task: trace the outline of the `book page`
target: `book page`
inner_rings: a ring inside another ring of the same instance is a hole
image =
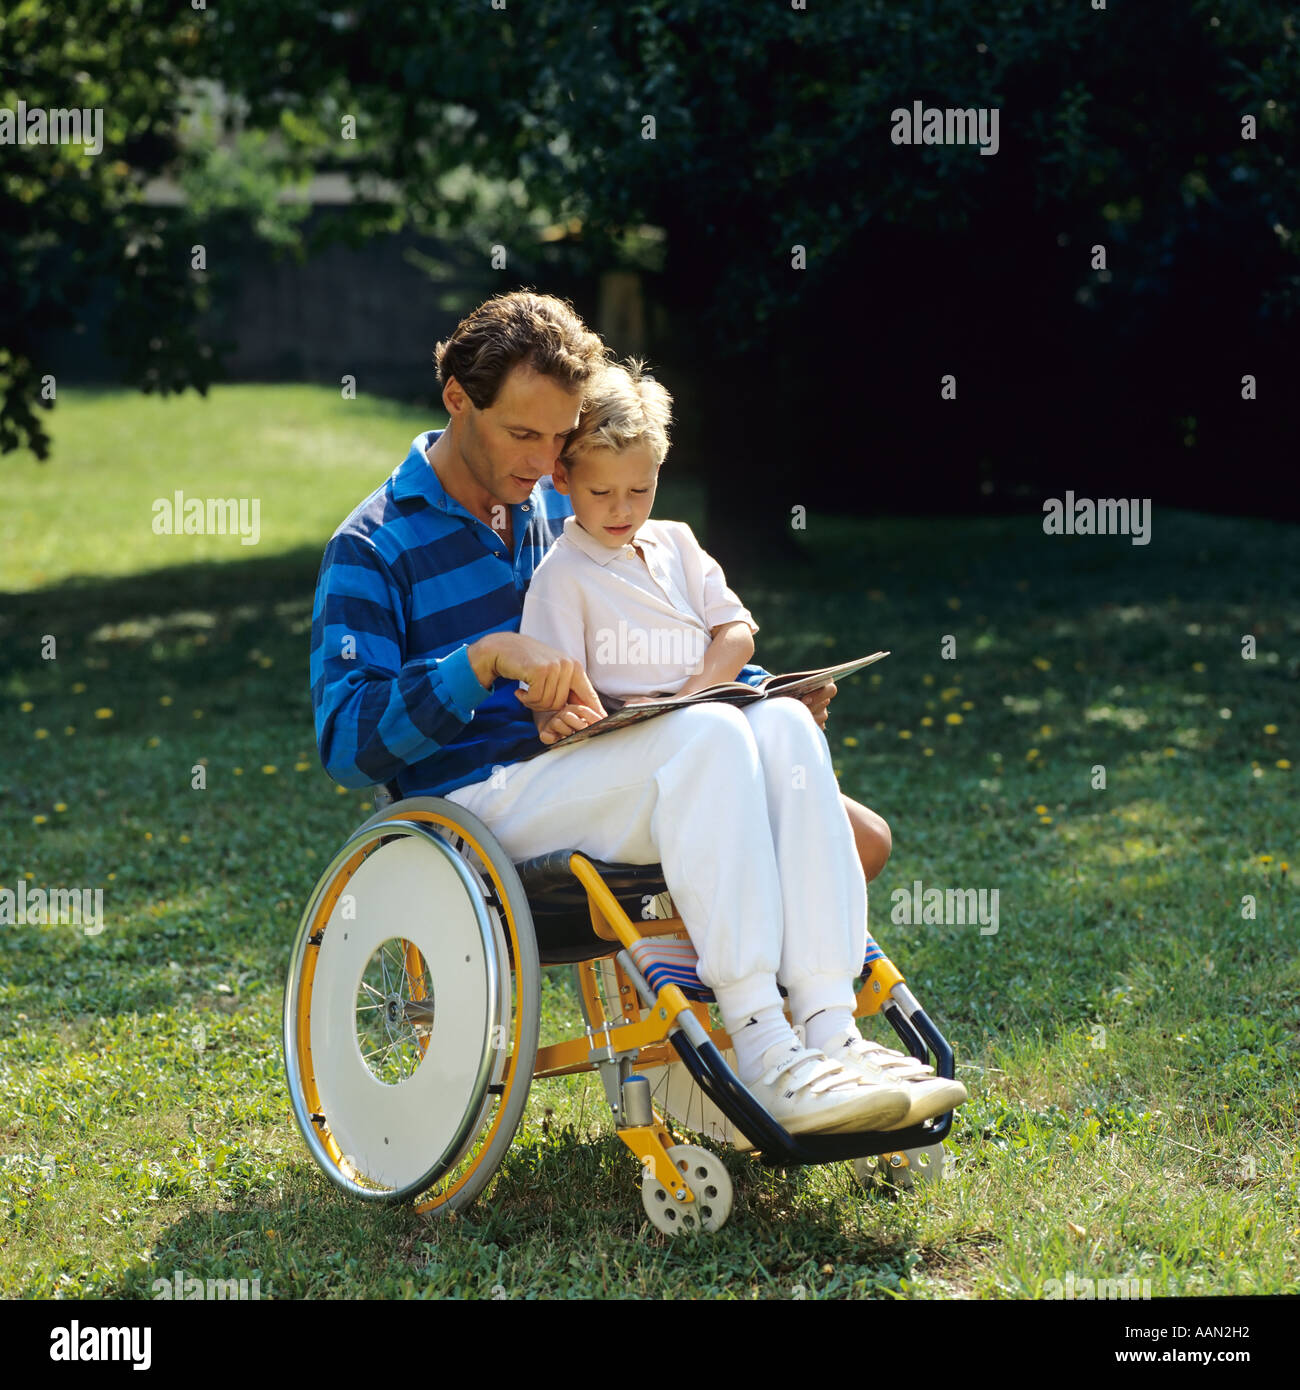
[[[540,746],[539,752],[571,745],[642,722],[666,713],[704,703],[729,703],[741,705],[764,699],[764,691],[742,683],[727,683],[684,697],[664,697],[631,704],[625,704],[605,718],[565,736],[553,744]]]
[[[762,688],[766,694],[788,696],[800,696],[827,684],[844,678],[869,665],[889,655],[889,651],[879,651],[868,656],[815,671],[790,673],[771,676],[762,683]]]

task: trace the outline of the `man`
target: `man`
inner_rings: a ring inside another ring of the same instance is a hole
[[[862,1041],[852,1021],[852,979],[861,965],[866,917],[865,882],[824,739],[816,730],[831,692],[823,692],[815,715],[795,700],[766,701],[747,718],[729,705],[704,705],[521,763],[538,745],[531,711],[577,703],[605,713],[582,666],[517,631],[527,582],[571,510],[548,477],[579,417],[584,389],[607,360],[607,349],[565,303],[522,291],[489,300],[462,322],[435,355],[450,425],[418,436],[402,466],[336,531],[324,555],[313,618],[312,685],[318,742],[326,771],[345,786],[395,781],[403,795],[446,795],[481,817],[515,859],[572,847],[604,860],[663,864],[665,879],[700,957],[699,974],[714,992],[736,1051],[740,1079],[790,1132],[899,1128],[951,1108],[966,1092]],[[797,1037],[784,1017],[777,974],[806,1037]]]

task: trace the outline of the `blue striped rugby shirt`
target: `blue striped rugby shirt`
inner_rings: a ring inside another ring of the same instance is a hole
[[[416,436],[404,461],[339,527],[326,547],[314,597],[310,669],[317,742],[323,766],[333,780],[355,789],[395,780],[403,796],[440,795],[490,775],[494,766],[505,766],[537,752],[539,743],[532,715],[516,698],[517,681],[498,679],[489,692],[480,683],[467,657],[467,646],[490,632],[518,632],[526,586],[572,510],[569,499],[555,490],[549,476],[540,480],[527,502],[513,506],[514,556],[507,556],[503,537],[448,495],[424,454],[442,432],[434,429]],[[752,683],[767,673],[752,664],[739,677]]]

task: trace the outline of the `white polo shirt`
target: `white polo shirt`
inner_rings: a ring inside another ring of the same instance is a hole
[[[674,695],[691,675],[698,673],[714,627],[732,621],[745,621],[754,633],[759,628],[734,591],[728,587],[720,565],[702,549],[686,523],[648,519],[633,539],[645,555],[644,562],[631,541],[615,549],[590,536],[572,515],[565,520],[563,533],[534,572],[524,603],[519,632],[543,642],[583,664],[598,694],[619,702],[638,695]]]

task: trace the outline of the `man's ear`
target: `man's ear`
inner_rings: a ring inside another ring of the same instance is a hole
[[[463,388],[456,378],[453,376],[448,378],[442,393],[442,399],[450,417],[454,419],[465,415],[472,405]]]

